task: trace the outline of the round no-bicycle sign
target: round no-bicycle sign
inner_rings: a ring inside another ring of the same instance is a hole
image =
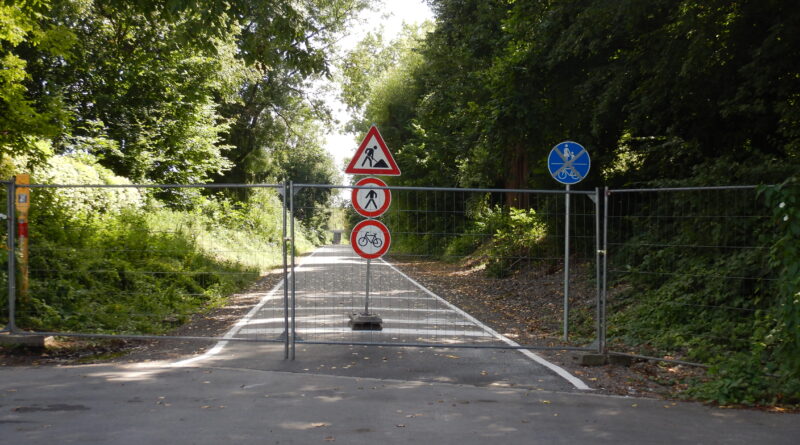
[[[353,188],[351,198],[351,202],[355,210],[363,216],[370,218],[374,218],[383,214],[389,207],[391,203],[391,191],[388,189],[376,189],[373,187],[387,187],[386,183],[377,178],[372,177],[368,177],[362,179],[356,183],[356,187],[362,187],[366,186],[366,188]]]
[[[384,224],[376,220],[368,219],[360,222],[353,228],[350,237],[350,242],[355,253],[364,258],[369,259],[374,259],[379,258],[387,252],[391,243],[391,236],[389,230]]]

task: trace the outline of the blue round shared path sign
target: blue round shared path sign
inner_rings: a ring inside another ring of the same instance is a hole
[[[556,145],[551,151],[548,157],[548,169],[555,180],[566,185],[575,184],[579,182],[585,178],[589,172],[591,163],[589,154],[584,147],[577,143],[572,141],[564,141]]]

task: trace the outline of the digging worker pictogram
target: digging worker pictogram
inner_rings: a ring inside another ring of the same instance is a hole
[[[366,155],[361,164],[362,168],[366,162],[369,161],[369,167],[372,167],[375,160],[374,157],[374,153],[377,148],[377,146],[373,146],[375,147],[367,147],[365,150]]]

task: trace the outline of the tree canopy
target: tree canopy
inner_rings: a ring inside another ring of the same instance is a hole
[[[653,179],[707,183],[773,182],[790,174],[800,155],[797,98],[800,93],[797,33],[792,32],[800,23],[800,7],[789,1],[722,0],[718,1],[661,0],[644,2],[590,0],[541,2],[529,1],[435,0],[431,2],[436,15],[436,28],[394,44],[404,55],[383,70],[379,81],[363,82],[359,72],[345,71],[349,83],[360,82],[370,88],[368,98],[358,98],[344,89],[347,100],[367,102],[357,124],[377,123],[397,154],[404,172],[415,172],[397,180],[456,186],[549,187],[554,185],[545,169],[545,156],[556,143],[566,139],[579,141],[591,151],[594,166],[585,185],[641,183]],[[725,164],[738,166],[771,165],[754,172],[734,168],[735,174],[721,177],[708,174]],[[362,57],[359,48],[350,57]]]
[[[274,181],[312,177],[334,180],[329,162],[305,162],[324,155],[320,145],[321,123],[330,118],[322,103],[308,95],[311,81],[329,74],[330,46],[356,13],[368,4],[367,0],[236,1],[180,0],[165,2],[150,0],[97,2],[90,0],[15,0],[2,3],[0,13],[0,149],[32,167],[40,165],[52,154],[82,152],[96,156],[103,165],[136,182],[195,183],[214,181]],[[308,168],[289,173],[287,162],[298,162]]]

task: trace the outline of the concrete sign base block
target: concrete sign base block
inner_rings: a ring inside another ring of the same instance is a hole
[[[0,345],[12,347],[23,347],[33,349],[44,349],[45,347],[46,336],[40,335],[25,335],[6,333],[0,333]]]
[[[351,313],[349,316],[350,320],[348,324],[355,331],[382,331],[382,318],[375,314],[361,313]]]

